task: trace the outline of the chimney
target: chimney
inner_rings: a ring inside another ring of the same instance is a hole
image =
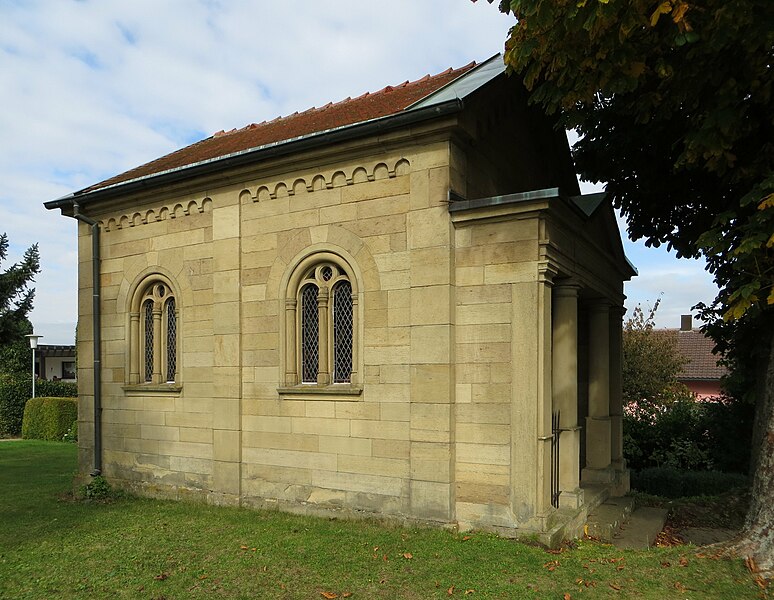
[[[693,328],[692,323],[692,315],[688,314],[689,315],[681,315],[681,322],[680,331],[692,331]]]

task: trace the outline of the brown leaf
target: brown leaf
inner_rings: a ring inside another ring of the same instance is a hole
[[[758,568],[756,563],[753,557],[749,556],[747,556],[744,560],[745,565],[748,570],[752,573],[756,573],[758,572]]]
[[[569,593],[565,593],[563,597],[563,600],[571,600],[571,595]]]
[[[455,587],[453,584],[447,591],[447,595],[449,596],[453,595],[455,588]]]
[[[384,554],[383,557],[383,561],[387,562],[389,560],[387,554]]]
[[[199,576],[198,577],[199,580],[204,580],[208,578],[210,576],[207,574],[203,574]]]
[[[462,541],[467,541],[471,539],[471,536],[463,536]]]
[[[464,593],[466,595],[472,594],[476,591],[473,589],[466,589]]]
[[[406,559],[412,559],[413,557],[413,555],[411,553],[407,552],[405,554],[404,552],[402,556]]]
[[[544,564],[544,568],[546,568],[550,571],[554,571],[559,564],[559,560],[553,560],[555,561],[550,561]]]
[[[338,594],[331,592],[323,591],[325,592],[321,592],[321,596],[322,596],[328,600],[333,600],[337,598],[338,598]]]
[[[666,568],[671,567],[671,563],[668,561],[664,561],[660,563],[663,568]]]
[[[163,572],[153,577],[154,580],[162,581],[167,579],[170,575],[166,572]]]
[[[680,566],[685,567],[689,564],[689,563],[688,559],[684,556],[681,556],[679,560]]]
[[[675,582],[674,586],[678,591],[682,593],[686,591],[686,587],[679,582]]]
[[[352,596],[352,593],[350,592],[345,592],[342,594],[342,598],[348,598]]]
[[[618,584],[610,581],[609,586],[612,588],[618,591],[622,590],[622,586],[621,586]]]
[[[242,550],[247,550],[248,548],[249,547],[245,545],[241,545],[240,548]]]

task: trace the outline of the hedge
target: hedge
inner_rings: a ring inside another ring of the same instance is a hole
[[[721,494],[736,488],[749,486],[749,480],[745,475],[736,473],[725,473],[717,471],[698,471],[682,470],[669,467],[657,467],[631,473],[631,487],[635,490],[649,494],[672,498],[695,496],[711,496]]]
[[[0,375],[0,437],[16,437],[21,433],[25,405],[31,396],[31,378],[20,375]],[[36,395],[43,397],[76,397],[78,393],[77,383],[58,381],[37,380],[36,385]]]
[[[78,418],[77,405],[77,398],[37,397],[28,401],[25,406],[22,429],[22,438],[27,439],[37,439],[55,441],[61,441],[72,425]]]

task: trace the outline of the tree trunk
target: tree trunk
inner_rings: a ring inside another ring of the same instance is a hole
[[[774,341],[770,338],[765,363],[758,371],[756,417],[756,422],[753,431],[752,473],[753,479],[751,501],[744,528],[739,538],[732,544],[730,550],[753,559],[754,564],[764,577],[774,577]]]

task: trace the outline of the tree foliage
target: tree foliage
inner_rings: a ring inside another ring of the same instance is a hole
[[[638,409],[651,413],[669,405],[678,397],[688,398],[691,394],[687,388],[678,382],[678,376],[687,360],[679,353],[675,337],[668,332],[655,330],[654,325],[655,316],[660,300],[646,313],[640,305],[636,306],[624,325],[623,336],[623,356],[622,367],[623,401],[632,410]]]
[[[0,347],[15,342],[22,340],[24,335],[32,332],[32,327],[27,316],[32,309],[34,296],[34,288],[29,287],[40,269],[38,248],[36,243],[25,252],[22,260],[10,266],[4,271],[0,271]],[[9,244],[7,236],[4,232],[0,237],[0,264],[7,258]]]

